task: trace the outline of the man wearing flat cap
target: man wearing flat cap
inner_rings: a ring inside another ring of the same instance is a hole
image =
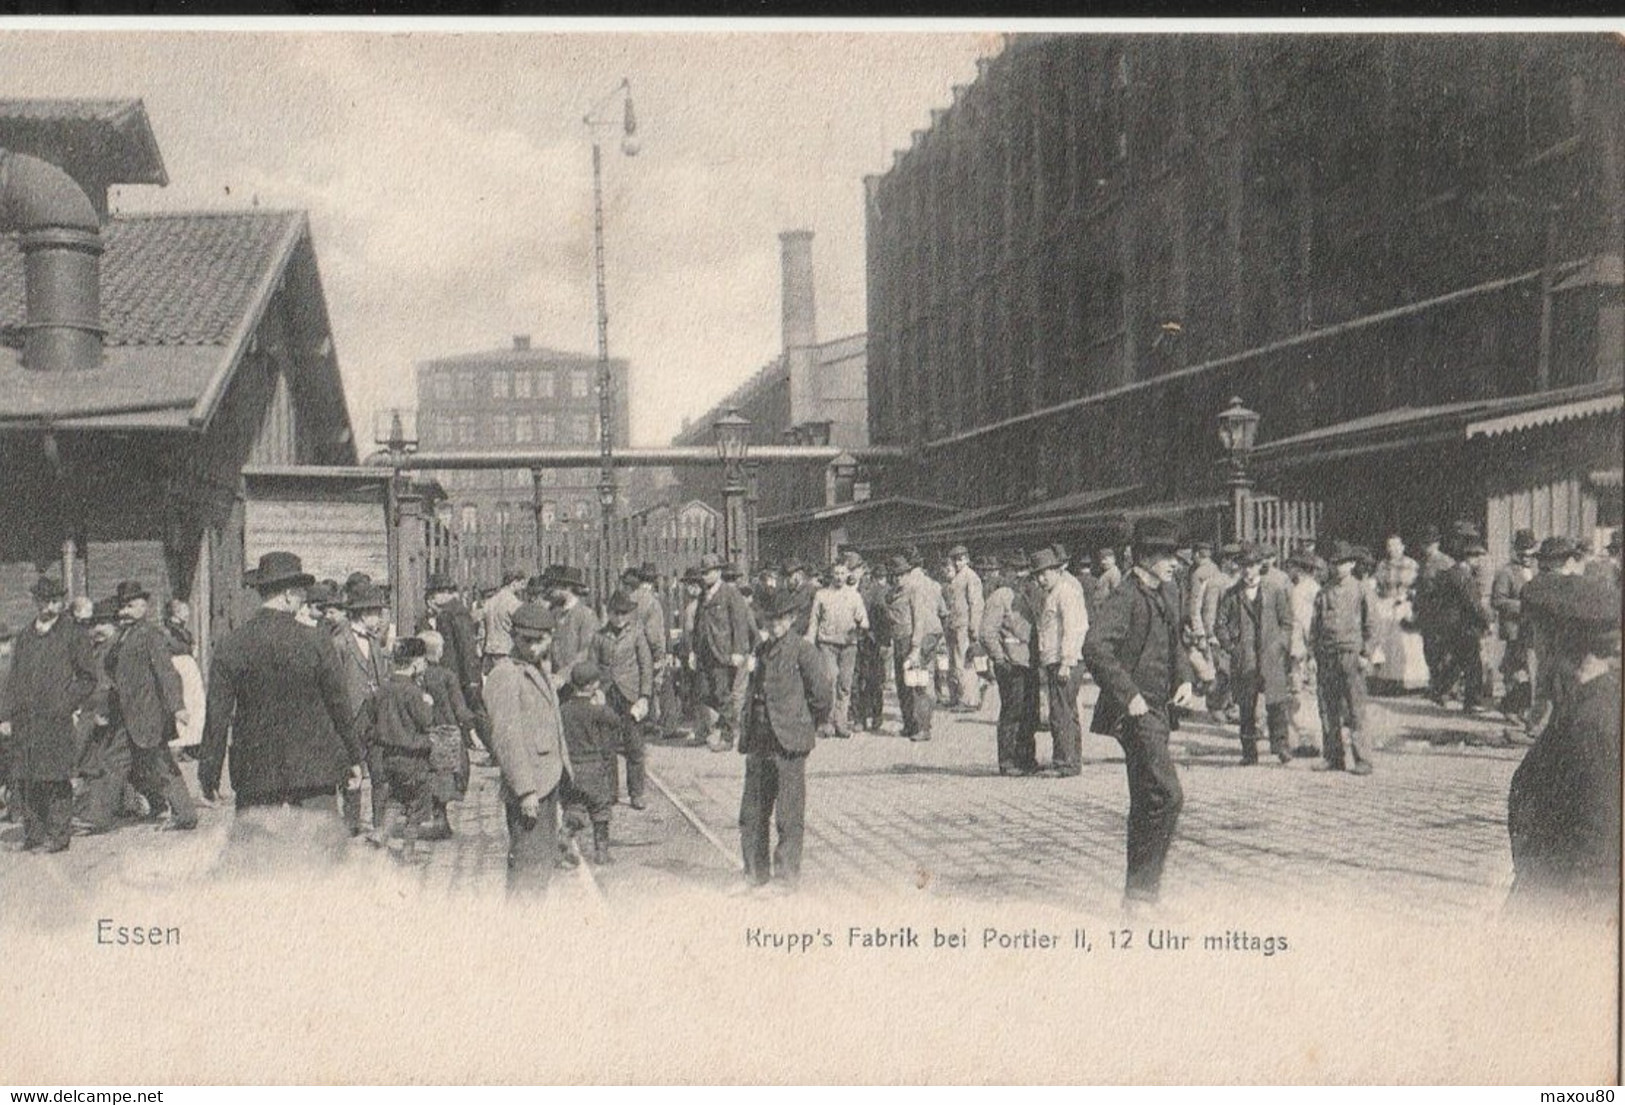
[[[120,581],[113,599],[120,615],[118,632],[105,659],[112,683],[109,701],[112,735],[80,813],[91,833],[112,829],[126,785],[133,783],[143,793],[161,794],[170,815],[160,828],[185,831],[196,828],[198,817],[195,803],[168,747],[178,721],[184,725],[187,719],[180,676],[171,659],[168,642],[162,630],[148,618],[150,594],[137,580]]]
[[[1548,723],[1513,775],[1508,802],[1508,826],[1515,877],[1508,903],[1509,909],[1545,909],[1566,919],[1595,918],[1617,923],[1621,857],[1620,752],[1621,710],[1619,592],[1608,580],[1582,576],[1546,595],[1541,609],[1546,645],[1554,661],[1572,673]]]
[[[982,689],[980,676],[969,664],[969,650],[981,624],[985,595],[983,580],[971,565],[969,550],[962,543],[950,549],[947,556],[949,573],[944,590],[948,613],[944,621],[945,643],[948,651],[950,708],[970,712],[980,709]]]
[[[645,810],[645,749],[641,723],[648,715],[653,689],[653,662],[643,628],[633,623],[637,610],[636,600],[624,590],[612,594],[607,608],[608,620],[591,639],[585,657],[602,673],[606,704],[624,723],[613,746],[606,750],[606,765],[611,785],[611,800],[617,799],[619,791],[619,756],[627,760],[627,795],[633,810]]]
[[[84,629],[66,615],[66,593],[59,583],[41,576],[30,590],[38,613],[16,638],[11,670],[0,691],[0,739],[6,742],[12,759],[10,784],[14,787],[12,800],[20,806],[24,829],[22,851],[60,852],[69,848],[72,814],[72,776],[76,751],[73,716],[92,699],[98,687],[91,642]]]
[[[198,762],[199,787],[206,799],[215,800],[229,745],[231,778],[237,813],[232,832],[250,836],[259,811],[287,807],[319,816],[310,821],[312,831],[328,838],[314,844],[342,846],[342,815],[336,792],[341,785],[348,792],[359,790],[363,752],[355,732],[338,654],[325,631],[300,625],[295,617],[314,581],[292,552],[266,552],[248,578],[262,600],[256,615],[218,642],[212,662],[204,734]]]
[[[815,746],[817,731],[827,724],[834,704],[832,673],[814,645],[793,630],[800,602],[792,592],[780,592],[768,609],[768,638],[758,646],[749,685],[746,718],[739,749],[747,756],[739,823],[747,884],[789,893],[797,887],[800,877],[806,801],[806,759]],[[777,824],[778,846],[771,847],[770,826]]]
[[[557,621],[557,612],[533,602],[515,608],[510,623],[514,649],[486,676],[485,695],[491,718],[492,747],[501,770],[503,799],[509,836],[507,889],[511,897],[544,895],[560,852],[557,835],[559,786],[570,770],[556,687],[548,672],[548,655]]]
[[[926,741],[932,739],[932,717],[935,699],[932,683],[943,638],[942,619],[947,609],[940,586],[923,569],[924,560],[915,549],[910,556],[895,556],[891,562],[895,583],[888,597],[888,619],[891,624],[898,693],[903,720],[902,735],[914,741]]]
[[[1082,737],[1078,701],[1085,671],[1082,654],[1089,627],[1087,604],[1082,586],[1067,569],[1063,551],[1053,546],[1036,551],[1031,557],[1031,569],[1045,591],[1039,610],[1039,659],[1046,676],[1052,738],[1052,772],[1063,777],[1077,776],[1082,770]]]
[[[1381,620],[1374,591],[1365,587],[1354,573],[1361,551],[1341,539],[1333,544],[1327,558],[1332,564],[1334,575],[1316,596],[1310,636],[1316,660],[1322,725],[1323,761],[1313,766],[1320,770],[1346,771],[1355,775],[1369,775],[1373,771],[1371,738],[1365,722],[1367,673],[1381,662],[1379,639]],[[1342,735],[1345,727],[1348,732],[1347,746]]]
[[[1037,724],[1035,707],[1038,695],[1037,670],[1031,645],[1039,618],[1018,575],[1027,565],[1025,554],[1008,556],[995,586],[986,599],[978,638],[991,663],[999,694],[999,715],[997,723],[997,759],[1000,775],[1032,775],[1038,771],[1034,735]]]
[[[1136,562],[1120,586],[1101,602],[1099,618],[1091,625],[1082,658],[1101,688],[1091,727],[1093,732],[1113,735],[1124,748],[1130,798],[1126,845],[1125,908],[1132,911],[1158,899],[1164,866],[1183,803],[1183,793],[1168,747],[1170,731],[1176,720],[1171,709],[1191,707],[1193,674],[1181,638],[1180,594],[1174,581],[1178,535],[1173,522],[1158,518],[1137,519],[1131,540]]]

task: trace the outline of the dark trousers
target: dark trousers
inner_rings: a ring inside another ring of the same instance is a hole
[[[868,641],[859,643],[855,679],[854,706],[855,721],[861,727],[878,726],[884,714],[884,690],[886,667],[884,650],[878,642]]]
[[[1183,792],[1169,752],[1169,727],[1166,717],[1156,709],[1138,718],[1126,718],[1116,737],[1124,749],[1130,800],[1127,828],[1125,898],[1154,902],[1159,894],[1163,870],[1183,803]]]
[[[193,826],[198,821],[195,803],[166,743],[148,748],[137,747],[125,730],[110,734],[86,765],[86,785],[79,816],[97,831],[106,831],[113,827],[121,806],[126,784],[132,785],[143,794],[159,796],[168,804],[172,818],[178,825]]]
[[[1059,665],[1052,664],[1045,667],[1050,701],[1050,729],[1053,741],[1052,758],[1053,767],[1066,771],[1081,770],[1082,742],[1077,702],[1084,674],[1084,667],[1079,663],[1073,665],[1066,680],[1059,678]]]
[[[490,750],[490,719],[484,703],[482,686],[481,682],[474,682],[463,689],[466,704],[474,718],[473,733],[483,750],[488,754]]]
[[[1356,763],[1370,763],[1372,758],[1371,742],[1364,726],[1366,707],[1366,677],[1360,667],[1358,654],[1352,650],[1335,653],[1323,653],[1318,656],[1319,695],[1325,761],[1334,768],[1346,767],[1345,752],[1342,730],[1346,726],[1349,732],[1349,742]]]
[[[627,791],[629,799],[638,800],[644,795],[646,787],[646,758],[644,737],[640,725],[631,718],[632,703],[618,688],[611,686],[606,693],[607,703],[626,723],[622,728],[616,745],[607,751],[607,768],[612,802],[620,793],[619,761],[622,756],[626,759]]]
[[[799,882],[804,829],[806,788],[805,775],[806,755],[754,752],[747,755],[744,789],[739,818],[746,879],[757,886],[775,878],[793,886]],[[770,822],[777,828],[778,844],[770,850]]]
[[[505,810],[509,836],[507,894],[515,898],[545,896],[555,864],[559,861],[558,820],[558,793],[556,789],[540,800],[537,819],[524,818],[518,798],[506,797]]]
[[[1031,770],[1037,767],[1035,744],[1037,691],[1038,673],[1032,668],[1002,662],[994,667],[999,697],[999,715],[997,725],[997,748],[998,764],[1001,770]]]
[[[905,678],[905,662],[910,650],[910,643],[905,639],[894,644],[894,673],[902,717],[902,735],[915,739],[930,739],[933,714],[936,703],[935,693],[930,679],[921,687],[908,687]],[[936,658],[941,646],[940,637],[928,637],[922,645],[919,660],[920,668],[929,674],[934,671]]]
[[[24,832],[24,847],[44,846],[59,850],[69,846],[73,808],[72,782],[65,780],[51,780],[47,781],[21,780],[19,801]]]
[[[1263,694],[1262,681],[1256,672],[1232,680],[1232,687],[1240,709],[1240,734],[1244,760],[1253,761],[1257,759],[1258,721],[1258,705]],[[1265,717],[1270,750],[1273,754],[1288,750],[1290,702],[1266,704]]]
[[[563,821],[567,831],[573,833],[593,824],[609,825],[612,818],[612,806],[617,792],[611,775],[613,754],[582,754],[572,750],[570,771],[561,783],[559,794],[564,813]]]
[[[702,661],[699,670],[699,700],[705,714],[715,715],[714,725],[721,733],[720,741],[732,745],[738,732],[748,680],[747,667],[709,663]],[[710,724],[704,724],[702,731],[709,735]],[[702,722],[709,722],[709,716],[702,716]]]
[[[1463,704],[1469,708],[1481,705],[1484,694],[1484,671],[1480,638],[1474,631],[1452,633],[1445,637],[1443,643],[1444,655],[1441,675],[1435,688],[1438,693],[1445,694],[1460,680],[1463,686]]]
[[[654,683],[654,693],[652,703],[653,717],[661,732],[669,734],[680,729],[684,721],[683,710],[672,671],[660,666],[665,658],[656,660],[657,668]]]
[[[1454,681],[1454,675],[1450,672],[1451,664],[1448,643],[1444,635],[1436,629],[1425,628],[1420,630],[1422,638],[1424,659],[1429,675],[1430,691],[1437,696],[1444,696],[1449,692]]]
[[[414,846],[424,825],[432,817],[434,807],[430,755],[380,746],[378,760],[382,770],[374,775],[374,823],[380,839],[386,841],[395,828],[397,807],[404,813],[405,823],[402,834],[408,851]],[[377,800],[379,781],[383,782],[384,800],[381,805]]]

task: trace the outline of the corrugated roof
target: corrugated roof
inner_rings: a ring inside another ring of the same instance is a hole
[[[34,373],[20,367],[16,353],[0,354],[0,418],[130,413],[191,407],[210,391],[210,384],[230,369],[240,344],[305,230],[305,215],[294,210],[197,214],[145,214],[114,217],[104,228],[101,299],[106,334],[103,365],[90,371],[55,374]],[[0,342],[16,350],[21,344],[25,294],[22,256],[14,245],[0,247]]]

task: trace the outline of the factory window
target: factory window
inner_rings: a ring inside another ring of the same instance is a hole
[[[531,395],[533,374],[528,370],[521,369],[514,372],[513,381],[513,398],[518,399],[529,399]]]
[[[434,372],[430,378],[431,386],[431,394],[436,401],[448,401],[452,399],[453,383],[450,374],[442,370]]]
[[[492,417],[492,433],[496,443],[505,444],[513,440],[515,430],[513,416],[504,414],[499,414]]]
[[[477,506],[470,504],[462,506],[461,515],[461,529],[464,534],[477,534],[479,529],[479,516]]]
[[[591,378],[589,373],[585,370],[574,370],[571,375],[571,398],[582,399],[590,397],[592,393]]]
[[[592,419],[587,414],[576,414],[569,417],[569,443],[590,443],[594,438],[592,427]]]
[[[574,511],[576,519],[580,521],[587,521],[590,517],[590,504],[585,500],[577,500],[574,505]]]
[[[535,383],[535,397],[539,399],[546,399],[554,397],[554,375],[551,371],[543,369],[537,372]]]
[[[527,414],[520,414],[515,417],[514,424],[514,441],[519,444],[530,443],[533,439],[533,429],[531,416]]]
[[[541,509],[541,521],[544,529],[551,529],[556,525],[558,512],[557,504],[549,500],[544,500]]]
[[[505,399],[509,397],[510,391],[510,373],[505,370],[491,370],[490,375],[490,394],[492,399]]]
[[[554,444],[557,439],[556,418],[551,415],[537,415],[535,420],[536,426],[536,440],[542,444]]]

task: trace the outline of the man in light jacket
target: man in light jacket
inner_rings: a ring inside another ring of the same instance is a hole
[[[835,564],[830,570],[829,585],[819,590],[815,596],[805,638],[814,645],[829,667],[835,687],[835,703],[827,734],[842,738],[849,738],[851,730],[851,704],[860,638],[870,630],[866,605],[843,564]]]
[[[1033,707],[1037,699],[1037,673],[1034,667],[1031,642],[1037,617],[1020,582],[1030,565],[1025,554],[1013,554],[1004,560],[1005,572],[986,599],[977,639],[989,657],[998,689],[1000,707],[997,728],[998,769],[1001,775],[1032,775],[1038,771],[1034,735],[1038,721]]]
[[[980,678],[969,662],[968,653],[970,644],[977,636],[981,623],[985,596],[982,578],[971,566],[969,553],[965,545],[955,545],[948,553],[950,572],[945,590],[948,613],[944,626],[950,666],[949,687],[952,697],[950,708],[970,712],[980,709],[982,687]]]
[[[1039,617],[1039,657],[1048,679],[1052,741],[1052,773],[1065,778],[1081,773],[1081,732],[1077,703],[1085,671],[1082,661],[1083,645],[1088,632],[1089,622],[1083,588],[1065,568],[1065,563],[1054,547],[1039,550],[1032,558],[1032,567],[1046,593]]]

